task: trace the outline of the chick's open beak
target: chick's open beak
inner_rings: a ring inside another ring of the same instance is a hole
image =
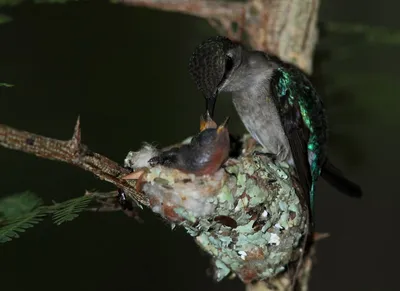
[[[219,134],[225,130],[227,126],[228,122],[230,118],[229,115],[219,127],[218,125],[217,132]]]
[[[205,114],[200,117],[200,131],[202,131],[209,128],[217,128],[217,124],[213,121],[208,111],[208,109]]]

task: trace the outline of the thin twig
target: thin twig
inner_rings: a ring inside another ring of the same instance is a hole
[[[101,179],[111,183],[127,192],[141,204],[148,205],[148,201],[144,195],[134,190],[134,182],[129,182],[120,178],[130,172],[117,163],[97,153],[93,152],[85,145],[81,143],[80,119],[78,118],[72,138],[70,140],[64,141],[43,136],[13,128],[0,123],[0,145],[6,148],[22,151],[39,157],[68,163],[72,164],[92,173]]]
[[[138,222],[142,223],[144,221],[139,217],[138,208],[134,205],[130,205],[133,206],[129,208],[125,208],[120,204],[118,191],[102,192],[91,192],[87,191],[84,195],[94,196],[94,201],[97,205],[92,207],[86,208],[85,211],[96,212],[117,212],[121,211],[129,217],[134,218]]]

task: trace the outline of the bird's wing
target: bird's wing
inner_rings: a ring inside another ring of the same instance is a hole
[[[278,110],[283,128],[288,139],[297,174],[303,194],[303,199],[312,215],[312,208],[310,196],[310,191],[313,184],[308,156],[308,143],[310,132],[302,117],[300,108],[296,94],[296,92],[301,92],[300,88],[296,88],[296,83],[292,83],[281,71],[277,70],[271,78],[270,89],[271,96]],[[310,221],[312,221],[311,216]]]

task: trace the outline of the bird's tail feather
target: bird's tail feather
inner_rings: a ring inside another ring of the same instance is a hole
[[[362,196],[362,190],[360,186],[349,180],[345,178],[342,172],[337,168],[327,159],[322,169],[321,176],[322,178],[339,191],[351,197],[356,197],[358,198]]]

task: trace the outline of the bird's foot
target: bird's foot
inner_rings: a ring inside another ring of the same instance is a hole
[[[156,166],[157,165],[162,164],[162,158],[160,156],[156,156],[148,160],[149,165],[152,167]]]
[[[259,151],[253,151],[252,154],[254,156],[264,156],[268,158],[271,162],[275,164],[277,159],[277,155],[272,153],[268,153]]]
[[[118,188],[118,202],[122,209],[123,210],[133,210],[133,205],[131,201],[128,201],[128,200],[125,193],[122,189]]]
[[[162,165],[168,167],[175,164],[177,160],[178,152],[178,148],[173,148],[169,150],[161,153],[161,154],[150,159],[148,162],[151,167],[153,167],[157,165]]]

